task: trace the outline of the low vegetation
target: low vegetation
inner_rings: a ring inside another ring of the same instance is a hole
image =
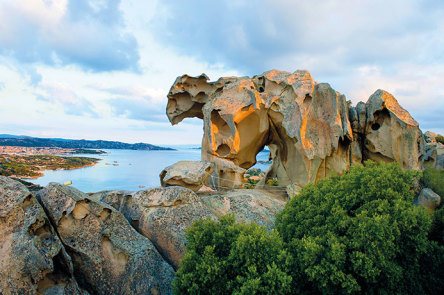
[[[224,216],[220,221],[206,220],[197,221],[187,232],[188,248],[177,274],[174,286],[175,294],[286,294],[290,293],[291,279],[288,273],[289,257],[277,232],[269,232],[263,227],[253,224],[240,224],[236,223],[233,216]]]
[[[444,136],[440,135],[437,135],[435,139],[436,141],[442,144],[444,144]]]
[[[427,168],[423,173],[422,181],[421,181],[424,187],[426,187],[430,188],[435,192],[441,196],[444,197],[444,170],[441,170],[433,168]]]
[[[99,161],[100,159],[84,157],[69,157],[49,155],[30,155],[26,156],[16,155],[0,155],[0,175],[7,176],[12,176],[20,178],[31,178],[38,177],[43,175],[42,170],[75,169],[93,165]]]
[[[363,167],[355,167],[343,176],[327,179],[306,187],[288,203],[276,222],[276,231],[268,232],[263,228],[256,225],[235,224],[233,217],[227,217],[218,222],[208,220],[196,222],[188,231],[188,250],[178,271],[175,286],[177,294],[230,294],[340,294],[440,294],[444,287],[444,209],[437,210],[433,215],[412,203],[415,197],[414,186],[420,177],[419,172],[401,170],[396,164],[380,164],[368,163]]]

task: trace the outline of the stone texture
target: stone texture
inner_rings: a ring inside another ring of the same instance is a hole
[[[202,197],[202,202],[218,217],[228,214],[233,214],[239,222],[253,222],[264,226],[270,230],[274,227],[275,218],[278,213],[283,210],[286,200],[277,198],[274,194],[265,190],[260,190],[238,189],[214,195],[206,196]]]
[[[185,251],[185,229],[195,221],[202,218],[215,218],[211,211],[201,203],[199,198],[194,192],[189,189],[175,186],[175,187],[157,188],[139,191],[134,193],[130,197],[120,194],[122,201],[118,202],[112,201],[117,193],[111,192],[113,196],[101,195],[101,201],[108,202],[112,206],[122,212],[128,220],[139,232],[152,241],[163,256],[170,264],[177,268],[182,257]]]
[[[140,233],[149,238],[160,252],[173,266],[177,268],[186,250],[186,241],[185,230],[197,220],[204,218],[216,219],[225,214],[233,213],[239,221],[248,222],[255,222],[272,229],[276,214],[283,209],[286,200],[277,198],[274,194],[266,191],[252,190],[238,190],[212,195],[197,195],[191,190],[181,187],[167,187],[138,191],[129,196],[123,193],[105,192],[100,193],[100,199],[119,209],[126,216],[129,221]],[[121,198],[123,201],[115,201],[115,197]],[[98,197],[99,193],[93,196]]]
[[[440,206],[441,202],[441,197],[432,190],[433,189],[427,188],[423,188],[425,189],[422,189],[418,197],[417,202],[420,205],[430,210],[434,210]]]
[[[214,82],[208,82],[208,77],[204,75],[195,78],[185,75],[177,78],[168,95],[167,115],[172,124],[176,124],[188,117],[197,117],[203,119],[204,133],[202,144],[202,158],[215,164],[215,186],[221,188],[237,188],[242,186],[244,171],[256,164],[256,155],[267,145],[270,150],[272,161],[265,180],[277,177],[281,186],[294,185],[301,187],[329,176],[341,174],[354,164],[359,164],[368,159],[387,162],[397,161],[405,168],[420,169],[423,150],[423,137],[416,121],[401,107],[393,96],[382,90],[376,91],[366,103],[360,102],[354,107],[346,100],[345,96],[336,91],[327,83],[316,83],[307,71],[288,72],[273,70],[251,78],[247,77],[231,77],[221,78]]]
[[[444,144],[437,142],[436,138],[438,134],[429,131],[424,134],[425,142],[426,142],[425,147],[424,159],[426,166],[431,167],[438,169],[444,169]]]
[[[206,161],[180,161],[165,168],[160,174],[160,180],[162,186],[180,186],[188,188],[194,191],[198,191],[200,188],[206,184],[208,179],[213,172],[213,163]]]
[[[44,211],[36,199],[23,184],[6,177],[0,176],[0,294],[88,294],[81,290],[73,276],[73,270],[71,259],[65,250]]]
[[[369,99],[366,105],[367,118],[365,130],[365,152],[366,158],[379,162],[391,162],[395,161],[401,164],[404,168],[420,170],[421,166],[421,160],[424,150],[424,140],[419,125],[411,116],[407,111],[403,109],[392,95],[385,91],[381,90],[377,90]]]
[[[170,265],[163,259],[154,246],[148,239],[139,234],[132,228],[123,215],[112,207],[97,201],[74,188],[52,183],[38,194],[45,207],[52,222],[57,228],[58,233],[72,258],[76,276],[82,285],[95,294],[171,294],[171,283],[174,277],[174,272]]]

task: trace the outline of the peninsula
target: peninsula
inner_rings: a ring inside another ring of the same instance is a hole
[[[81,139],[81,140],[57,138],[42,138],[4,134],[0,134],[0,146],[9,146],[32,147],[52,147],[74,149],[116,149],[139,150],[175,150],[171,148],[158,146],[146,143],[135,143],[133,144],[116,141],[94,140],[87,140]]]

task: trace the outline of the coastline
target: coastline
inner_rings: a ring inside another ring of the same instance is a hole
[[[86,168],[95,166],[97,163],[103,159],[97,159],[98,161],[92,163],[86,164],[82,166],[76,167],[61,168],[51,169],[44,169],[36,171],[39,175],[33,176],[25,176],[15,175],[11,175],[8,177],[20,178],[18,179],[28,180],[32,180],[37,179],[44,176],[46,171],[50,171],[67,170],[74,170]]]

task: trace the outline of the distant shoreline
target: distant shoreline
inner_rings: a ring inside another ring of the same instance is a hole
[[[103,149],[117,149],[140,150],[175,150],[174,148],[158,146],[146,143],[135,143],[133,144],[116,141],[96,140],[84,140],[56,138],[43,138],[11,135],[7,134],[0,134],[0,146],[36,147],[41,148],[55,148],[78,149],[88,149],[92,150]]]
[[[2,153],[0,156],[0,175],[19,178],[22,179],[36,179],[43,176],[45,171],[50,170],[54,171],[57,170],[71,170],[89,167],[96,165],[101,159],[88,157],[64,156],[47,154],[32,154],[28,155],[24,154],[16,154],[12,153],[10,154]]]

